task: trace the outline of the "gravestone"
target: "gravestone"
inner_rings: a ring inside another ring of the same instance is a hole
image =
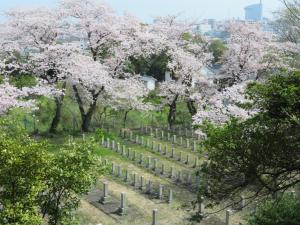
[[[112,140],[112,149],[114,152],[115,148],[115,140]]]
[[[180,152],[179,155],[178,161],[181,162],[182,160],[182,152]]]
[[[111,139],[107,138],[106,147],[107,148],[109,149],[110,147],[110,140]]]
[[[170,169],[170,178],[173,178],[174,176],[174,168],[172,166]]]
[[[230,210],[226,210],[225,223],[226,225],[230,225],[230,217],[231,211]]]
[[[144,179],[145,181],[144,176],[141,176],[140,179],[140,189],[143,190],[144,184]]]
[[[144,137],[142,135],[141,140],[141,144],[143,147],[144,143]]]
[[[122,170],[121,165],[118,165],[118,177],[122,177]]]
[[[122,155],[125,156],[126,156],[126,148],[124,144],[122,147]]]
[[[133,175],[133,187],[136,187],[137,185],[137,175],[135,172]]]
[[[109,202],[110,200],[110,198],[108,188],[108,182],[103,182],[103,195],[101,201],[102,204],[105,204]]]
[[[171,158],[174,159],[175,157],[175,152],[174,148],[172,148],[171,153]]]
[[[126,195],[123,191],[121,194],[121,201],[120,205],[119,210],[118,209],[120,215],[123,216],[125,214],[126,202]]]
[[[241,209],[245,208],[246,204],[246,200],[244,196],[242,194],[241,196],[241,200],[240,205]]]
[[[149,180],[148,182],[147,189],[147,193],[150,194],[152,193],[152,188],[153,186],[152,181]]]
[[[152,225],[158,225],[157,219],[158,211],[157,209],[154,209],[152,215]]]
[[[173,135],[173,144],[176,144],[176,135]]]
[[[204,198],[205,197],[201,196],[199,201],[198,204],[198,214],[201,216],[205,215],[204,214],[205,205],[204,204]]]
[[[160,143],[159,142],[157,151],[160,153],[161,153],[162,149],[162,144]]]
[[[113,161],[111,165],[112,175],[116,174],[115,173],[115,163]]]
[[[151,156],[148,156],[147,166],[149,170],[150,168],[151,170]]]
[[[129,172],[127,167],[125,174],[125,182],[129,182],[130,177],[129,176]]]
[[[161,169],[161,174],[164,175],[165,171],[165,165],[163,163]]]
[[[144,160],[143,154],[140,154],[140,158],[139,163],[141,166],[143,163],[143,158]]]
[[[139,136],[137,134],[136,137],[135,143],[138,144],[139,144]]]
[[[133,141],[133,133],[134,132],[130,131],[130,141]]]
[[[195,140],[193,143],[193,151],[197,151],[197,145]]]
[[[117,152],[121,152],[120,143],[117,143]]]
[[[133,151],[133,159],[131,160],[135,161],[136,159],[136,151]]]
[[[186,159],[186,164],[188,165],[189,164],[189,160],[190,156],[191,155],[187,154]]]
[[[173,200],[173,191],[170,189],[168,193],[168,203],[171,204]]]
[[[155,172],[157,168],[157,159],[154,159],[153,171]]]
[[[198,165],[198,157],[195,158],[194,167],[196,168]]]
[[[158,198],[161,200],[163,199],[163,185],[161,184],[160,183],[159,188]]]
[[[186,139],[186,148],[189,148],[190,146],[190,140],[188,139]]]

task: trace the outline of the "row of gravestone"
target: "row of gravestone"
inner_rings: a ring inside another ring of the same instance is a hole
[[[138,163],[141,166],[155,173],[155,175],[159,174],[164,177],[167,177],[178,182],[182,184],[189,185],[187,186],[192,187],[194,186],[195,188],[199,187],[200,182],[200,178],[196,173],[192,173],[188,171],[175,171],[173,167],[167,168],[164,163],[159,166],[159,161],[156,159],[152,159],[151,155],[147,157],[147,160],[143,160],[145,159],[143,154],[139,154],[139,158],[137,155],[137,151],[132,151],[132,149],[128,147],[126,152],[126,146],[124,145],[121,146],[118,142],[116,145],[114,140],[110,141],[109,137],[106,140],[102,139],[102,146],[108,149],[115,151],[115,152],[120,154],[124,157],[128,158],[128,159]]]
[[[192,149],[195,153],[198,150],[197,141],[193,140],[192,145],[191,144],[191,140],[188,138],[184,139],[182,136],[178,138],[175,134],[171,136],[170,132],[169,134],[168,132],[166,138],[164,138],[164,131],[161,131],[161,134],[159,135],[152,133],[140,132],[143,134],[149,135],[153,138],[155,138],[163,141],[164,140],[168,141],[172,143],[172,145],[177,145],[181,147],[184,147],[188,149]],[[120,133],[123,138],[129,138],[129,140],[134,141],[133,136],[134,134],[132,130],[121,129]],[[142,142],[144,137],[142,136],[141,135],[141,140],[138,139],[137,142]],[[136,135],[135,138],[140,136]],[[178,140],[179,138],[179,142]]]
[[[152,140],[151,143],[149,138],[146,139],[142,136],[136,135],[134,139],[133,135],[134,136],[132,132],[130,132],[129,138],[128,136],[124,130],[122,137],[127,139],[133,143],[138,144],[146,148],[148,148],[152,150],[152,152],[157,153],[166,157],[167,158],[174,159],[184,164],[193,166],[195,168],[198,166],[199,162],[199,158],[193,154],[189,154],[187,153],[184,158],[183,156],[183,152],[181,150],[177,155],[174,146],[169,153],[168,149],[168,145],[163,146],[161,143],[156,143],[156,142]],[[194,160],[192,160],[192,155],[194,158]]]
[[[112,162],[111,165],[110,170],[112,175],[117,177],[127,184],[131,185],[133,187],[142,191],[145,191],[145,194],[151,195],[163,201],[166,197],[165,193],[167,190],[167,197],[166,201],[170,204],[172,202],[173,198],[173,193],[172,189],[167,189],[164,185],[156,183],[150,180],[146,180],[144,176],[140,176],[136,173],[130,174],[128,170],[126,170],[124,174],[121,167],[121,165],[115,166],[114,162]],[[106,160],[105,164],[109,162],[107,161]]]
[[[189,138],[186,135],[184,139],[182,135],[177,136],[177,135],[170,132],[171,131],[165,132],[163,129],[159,128],[143,127],[143,126],[138,130],[143,134],[149,135],[152,137],[157,139],[164,140],[171,142],[173,145],[177,145],[181,147],[184,147],[188,149],[192,149],[196,153],[198,149],[197,141]],[[134,129],[127,129],[121,128],[120,131],[120,135],[124,138],[129,136],[131,141],[132,140],[133,132]],[[110,132],[113,127],[107,126],[106,128],[107,132]],[[197,140],[200,140],[200,136],[198,136]],[[100,128],[104,129],[104,125]]]
[[[191,127],[192,128],[181,127],[170,129],[169,128],[165,126],[166,127],[156,127],[154,128],[150,126],[145,126],[141,125],[140,128],[141,131],[147,133],[152,133],[152,131],[155,131],[155,134],[157,134],[157,130],[162,131],[166,131],[164,132],[174,134],[179,136],[183,136],[186,138],[190,138],[200,140],[202,135],[196,134],[195,129]]]
[[[117,211],[120,216],[127,214],[128,208],[126,202],[127,201],[126,194],[125,192],[122,192],[120,198],[120,205]],[[103,182],[103,194],[101,198],[100,203],[102,203],[104,205],[109,203],[111,199],[111,197],[109,194],[109,183],[107,182]],[[156,209],[155,208],[152,212],[152,225],[158,225],[158,210]],[[172,192],[170,189],[171,196],[169,196],[169,203],[171,203],[172,199]]]
[[[195,129],[191,126],[187,127],[188,126],[178,126],[171,128],[167,125],[159,127],[148,126],[148,125],[146,126],[142,124],[141,123],[138,129],[147,131],[151,129],[157,129],[174,134],[188,138],[188,137],[193,138],[200,140],[201,139],[201,135],[197,134]],[[106,128],[115,128],[117,127],[114,119],[110,122],[106,121],[102,122],[103,123],[99,126],[103,129]],[[137,128],[133,128],[131,129],[135,129]]]
[[[157,196],[156,197],[161,200],[164,200],[164,186],[160,184],[158,185],[158,189],[156,192],[154,187],[154,183],[151,181],[146,182],[145,178],[142,176],[139,177],[135,172],[133,175],[133,179],[131,183],[128,174],[128,170],[123,178],[120,167],[118,165],[118,172],[115,174],[114,163],[112,163],[111,171],[112,175],[114,175],[124,180],[124,182],[131,184],[135,188],[137,188],[143,191],[145,187],[146,194]],[[101,199],[101,204],[107,204],[110,200],[109,192],[108,187],[108,182],[103,182],[103,195]],[[119,215],[125,215],[127,210],[125,200],[126,193],[121,193],[121,197],[120,206],[118,210]],[[204,199],[205,198],[201,197],[198,206],[198,213],[203,219],[206,215],[205,210]],[[225,224],[230,225],[230,216],[233,211],[227,209],[225,219]],[[168,191],[167,204],[171,204],[173,200],[173,192],[170,188]],[[152,217],[152,224],[157,225],[157,209],[154,209]],[[242,196],[241,207],[244,208],[246,204],[245,200]],[[140,182],[137,181],[140,180]]]

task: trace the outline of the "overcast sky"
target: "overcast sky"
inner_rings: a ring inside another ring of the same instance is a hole
[[[137,16],[145,22],[151,22],[153,17],[160,15],[164,15],[180,13],[186,17],[200,20],[210,18],[219,19],[217,20],[232,18],[237,18],[244,19],[244,7],[250,4],[258,3],[260,0],[106,0],[114,9],[120,13],[126,11]],[[38,6],[55,6],[58,0],[0,0],[0,10],[3,11],[16,7],[20,7],[27,6],[25,7]],[[272,17],[272,12],[282,7],[280,0],[263,0],[264,10],[264,17]]]

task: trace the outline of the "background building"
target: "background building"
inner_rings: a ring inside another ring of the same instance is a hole
[[[245,20],[250,21],[261,21],[263,17],[263,7],[262,2],[261,0],[259,4],[248,5],[250,6],[245,7]]]

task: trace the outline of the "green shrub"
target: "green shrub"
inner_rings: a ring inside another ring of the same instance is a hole
[[[292,196],[288,195],[284,195],[279,201],[275,201],[275,202],[271,200],[267,201],[260,206],[254,215],[251,216],[248,220],[248,221],[247,225],[299,225],[300,223],[300,200],[298,199],[294,199]]]

